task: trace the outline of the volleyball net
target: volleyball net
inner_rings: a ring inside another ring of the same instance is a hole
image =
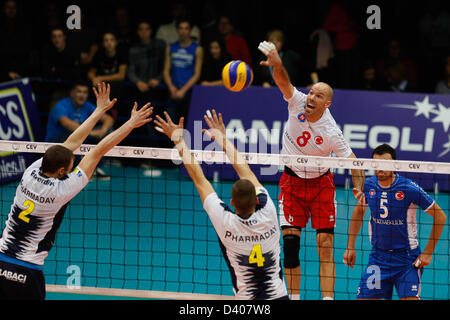
[[[44,267],[48,292],[103,295],[125,297],[164,299],[232,299],[234,294],[230,272],[221,252],[217,235],[203,207],[196,189],[181,163],[176,149],[146,148],[117,146],[107,154],[100,166],[110,178],[106,180],[93,178],[83,191],[70,202]],[[366,179],[377,170],[394,171],[417,182],[439,205],[447,215],[450,211],[450,163],[431,162],[286,156],[277,154],[245,153],[245,157],[253,170],[261,179],[277,207],[280,190],[278,184],[284,166],[300,163],[306,167],[330,167],[335,179],[337,211],[334,246],[334,258],[336,265],[335,299],[348,300],[355,299],[361,277],[366,268],[371,248],[368,227],[370,213],[368,209],[356,244],[357,256],[355,268],[351,270],[341,262],[347,245],[349,224],[356,201],[352,193],[351,169],[365,170]],[[5,182],[12,174],[23,171],[23,166],[13,166],[4,161],[8,156],[21,154],[28,163],[40,157],[51,144],[31,142],[0,141],[0,191],[1,225],[3,230],[19,181]],[[421,286],[421,299],[450,299],[449,243],[450,233],[447,223],[436,248],[430,265],[425,268]],[[321,299],[316,233],[309,224],[302,233],[299,258],[302,269],[301,297],[306,300]],[[221,199],[230,204],[232,185],[238,178],[223,152],[193,150],[193,155],[202,165],[203,170]],[[433,218],[418,208],[417,217],[417,235],[420,247],[424,248],[430,236]],[[132,162],[131,158],[158,164],[146,169]],[[84,155],[95,146],[83,145],[74,154]]]

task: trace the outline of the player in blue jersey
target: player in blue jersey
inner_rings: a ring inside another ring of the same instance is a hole
[[[363,274],[357,294],[357,299],[392,299],[394,285],[401,300],[415,300],[420,299],[421,279],[424,267],[430,264],[432,256],[445,224],[446,216],[444,212],[433,199],[418,185],[413,181],[391,171],[374,170],[376,175],[365,181],[364,192],[371,214],[369,225],[369,233],[372,249],[367,267]],[[350,225],[347,249],[344,255],[344,263],[353,269],[356,258],[355,242],[362,225],[366,207],[359,202],[354,209]],[[419,249],[416,215],[418,206],[432,216],[434,220],[429,240],[423,252]],[[396,160],[396,150],[384,143],[373,150],[373,159]]]

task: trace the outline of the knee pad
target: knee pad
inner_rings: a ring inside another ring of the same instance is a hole
[[[300,237],[297,235],[292,234],[288,234],[283,236],[284,246],[283,244],[284,258],[284,267],[287,268],[295,268],[299,266],[300,264],[299,258],[300,242]]]

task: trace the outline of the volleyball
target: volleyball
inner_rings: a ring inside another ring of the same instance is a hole
[[[242,61],[238,60],[234,60],[225,65],[222,71],[222,78],[224,86],[231,91],[238,92],[244,90],[250,86],[253,80],[253,72],[249,65]]]

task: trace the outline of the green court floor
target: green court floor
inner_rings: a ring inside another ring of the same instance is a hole
[[[181,176],[179,169],[163,169],[160,177],[148,178],[143,176],[143,170],[135,167],[112,167],[104,168],[113,176],[110,181],[92,180],[84,190],[72,200],[56,238],[55,244],[46,261],[44,269],[47,284],[65,285],[74,283],[73,270],[80,270],[80,286],[227,295],[233,295],[230,275],[220,250],[216,234],[206,214],[193,184],[189,179]],[[337,192],[338,212],[335,236],[335,250],[336,272],[335,298],[344,300],[355,299],[360,278],[368,260],[370,249],[367,222],[369,214],[366,214],[364,226],[357,241],[358,249],[357,264],[354,269],[349,269],[342,262],[347,240],[348,226],[355,201],[350,191],[339,188]],[[450,299],[449,281],[450,277],[449,258],[449,231],[447,223],[435,252],[431,266],[426,267],[422,280],[422,299]],[[319,267],[316,247],[315,232],[309,227],[302,233],[300,256],[302,270],[301,299],[321,299],[319,280]],[[2,229],[11,205],[17,183],[11,183],[0,187],[1,203],[1,220]],[[418,215],[420,245],[424,247],[431,231],[432,218],[421,211]],[[112,297],[49,293],[46,299],[118,299]],[[212,183],[215,189],[225,202],[229,203],[232,181]],[[450,203],[449,194],[433,195],[447,214]],[[267,184],[266,187],[275,203],[279,193],[277,184]]]

